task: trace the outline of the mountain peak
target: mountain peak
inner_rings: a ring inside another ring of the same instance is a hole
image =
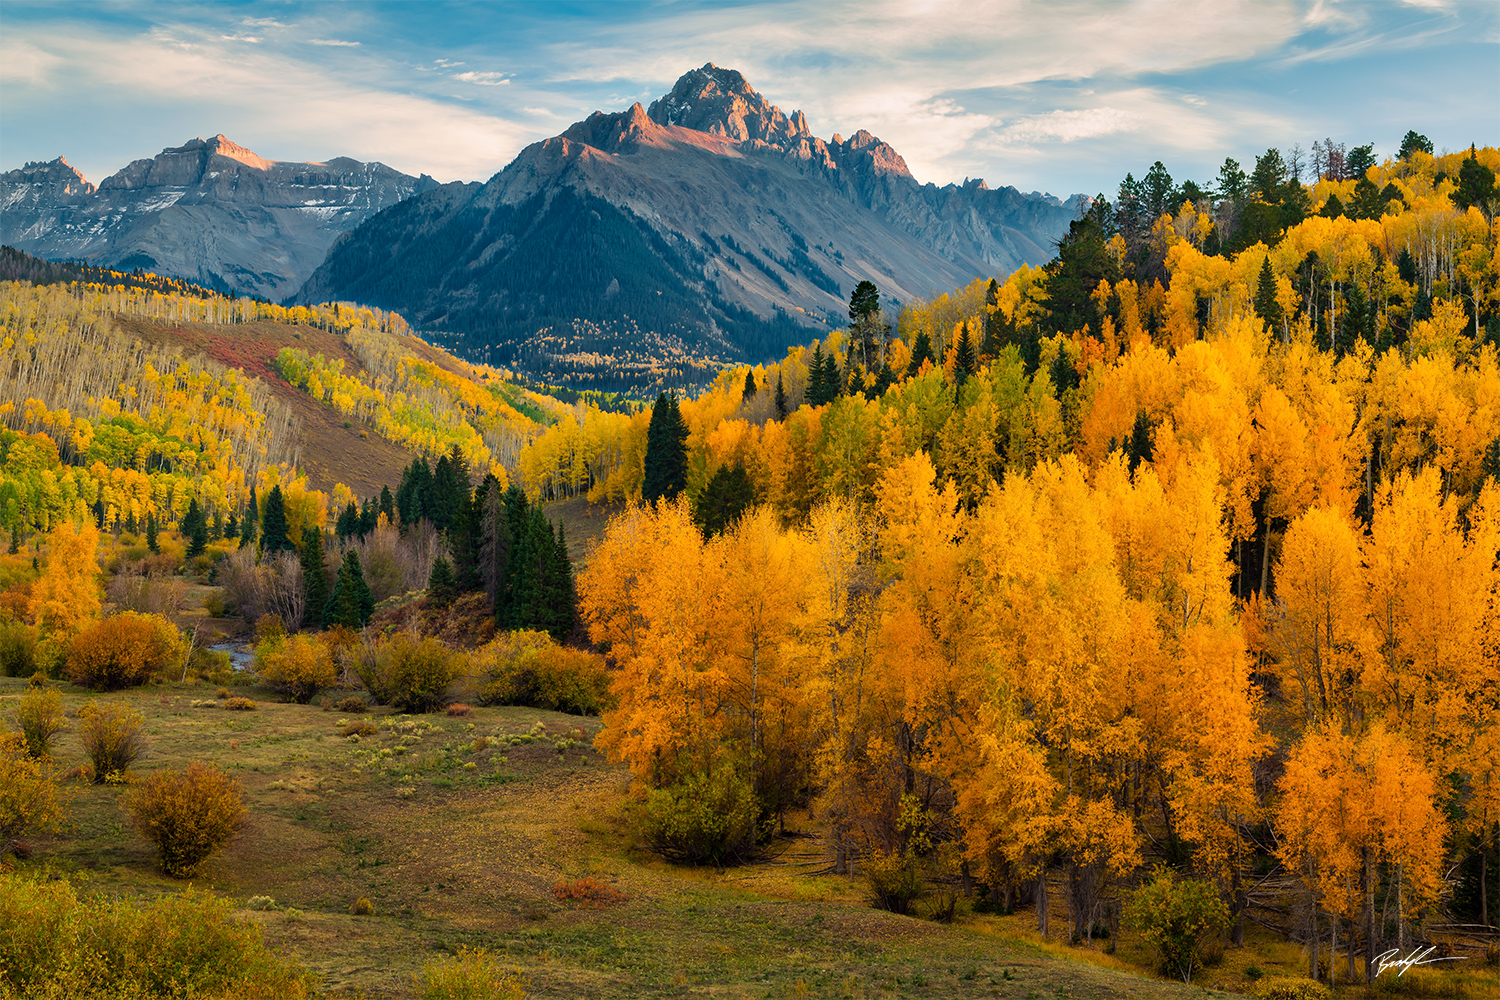
[[[648,112],[650,119],[661,126],[677,126],[722,136],[738,141],[758,140],[782,147],[797,139],[811,136],[805,118],[799,110],[789,117],[759,94],[739,71],[718,67],[710,62],[703,67],[684,74],[667,95],[652,103]]]

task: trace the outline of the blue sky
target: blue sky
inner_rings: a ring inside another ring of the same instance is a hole
[[[614,111],[658,98],[684,72],[708,62],[739,69],[762,94],[788,112],[801,108],[821,137],[865,128],[896,146],[920,181],[953,182],[969,177],[1057,194],[1112,192],[1128,169],[1139,175],[1159,157],[1176,179],[1211,180],[1226,155],[1250,165],[1258,152],[1327,137],[1390,155],[1409,127],[1429,135],[1439,150],[1500,143],[1500,5],[1490,0],[1254,0],[1007,2],[585,3],[80,3],[7,0],[0,7],[0,170],[63,154],[95,184],[131,160],[220,131],[269,159],[318,161],[342,154],[448,180],[487,180],[528,143],[556,134],[594,110]]]

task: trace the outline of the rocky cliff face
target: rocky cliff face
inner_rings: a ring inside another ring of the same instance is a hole
[[[1080,205],[983,185],[920,185],[894,149],[866,131],[825,141],[813,135],[800,111],[788,116],[752,89],[740,73],[709,65],[684,75],[668,94],[649,106],[593,115],[553,138],[532,145],[484,185],[450,185],[382,213],[339,241],[299,295],[304,301],[346,297],[402,311],[420,327],[454,334],[457,347],[480,358],[542,370],[551,377],[610,388],[629,387],[633,369],[762,359],[844,320],[848,294],[859,280],[874,280],[886,302],[908,300],[1047,260]]]
[[[323,164],[269,161],[221,135],[164,150],[158,156],[133,162],[94,188],[63,159],[33,164],[0,175],[0,242],[50,259],[83,259],[93,264],[128,270],[137,267],[276,300],[294,293],[318,265],[335,239],[391,205],[438,185],[430,177],[415,178],[380,164],[337,158]]]

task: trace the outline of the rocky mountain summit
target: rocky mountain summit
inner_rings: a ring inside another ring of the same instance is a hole
[[[378,163],[365,163],[340,156],[325,163],[273,162],[219,135],[166,149],[154,158],[136,160],[95,187],[61,157],[46,163],[32,163],[0,175],[0,242],[48,259],[78,259],[127,271],[137,267],[239,292],[280,300],[296,291],[318,265],[335,239],[391,205],[438,185],[431,177],[415,178]]]
[[[941,187],[916,182],[897,150],[862,129],[849,138],[817,138],[800,110],[788,115],[755,91],[740,73],[710,64],[686,74],[657,102],[615,113],[597,112],[555,137],[530,145],[485,184],[450,184],[387,210],[340,240],[300,292],[300,300],[352,299],[402,311],[420,327],[453,335],[454,347],[476,358],[537,370],[561,381],[601,388],[628,388],[632,370],[703,366],[769,357],[844,320],[847,296],[858,280],[875,280],[887,302],[908,300],[1047,260],[1081,204],[973,182]]]

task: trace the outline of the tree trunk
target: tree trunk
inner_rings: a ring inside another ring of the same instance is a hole
[[[1398,864],[1396,869],[1397,881],[1397,908],[1398,948],[1403,955],[1406,950],[1406,927],[1404,915],[1404,883],[1402,866]]]
[[[1048,936],[1049,928],[1049,905],[1046,873],[1044,868],[1038,877],[1037,898],[1038,930],[1044,938]]]
[[[1308,935],[1309,957],[1309,977],[1314,980],[1318,980],[1318,954],[1320,943],[1318,924],[1317,891],[1315,887],[1313,866],[1310,858],[1308,862],[1309,886],[1309,931]]]
[[[1245,911],[1247,907],[1246,893],[1243,888],[1240,868],[1237,864],[1233,869],[1232,878],[1232,895],[1235,919],[1232,934],[1232,944],[1237,947],[1243,947],[1244,937]]]
[[[1489,911],[1487,897],[1487,859],[1488,847],[1483,837],[1480,844],[1480,876],[1479,880],[1481,911],[1481,922],[1486,926],[1490,926]]]
[[[1336,963],[1339,917],[1336,913],[1330,913],[1329,923],[1330,927],[1330,957],[1328,982],[1331,987],[1334,983]]]
[[[1376,939],[1374,927],[1374,877],[1372,848],[1367,844],[1362,848],[1362,870],[1361,875],[1363,898],[1363,920],[1366,955],[1365,960],[1365,983],[1374,983],[1376,968],[1375,962],[1376,946]],[[1352,961],[1353,953],[1351,949],[1351,983],[1354,976]]]

